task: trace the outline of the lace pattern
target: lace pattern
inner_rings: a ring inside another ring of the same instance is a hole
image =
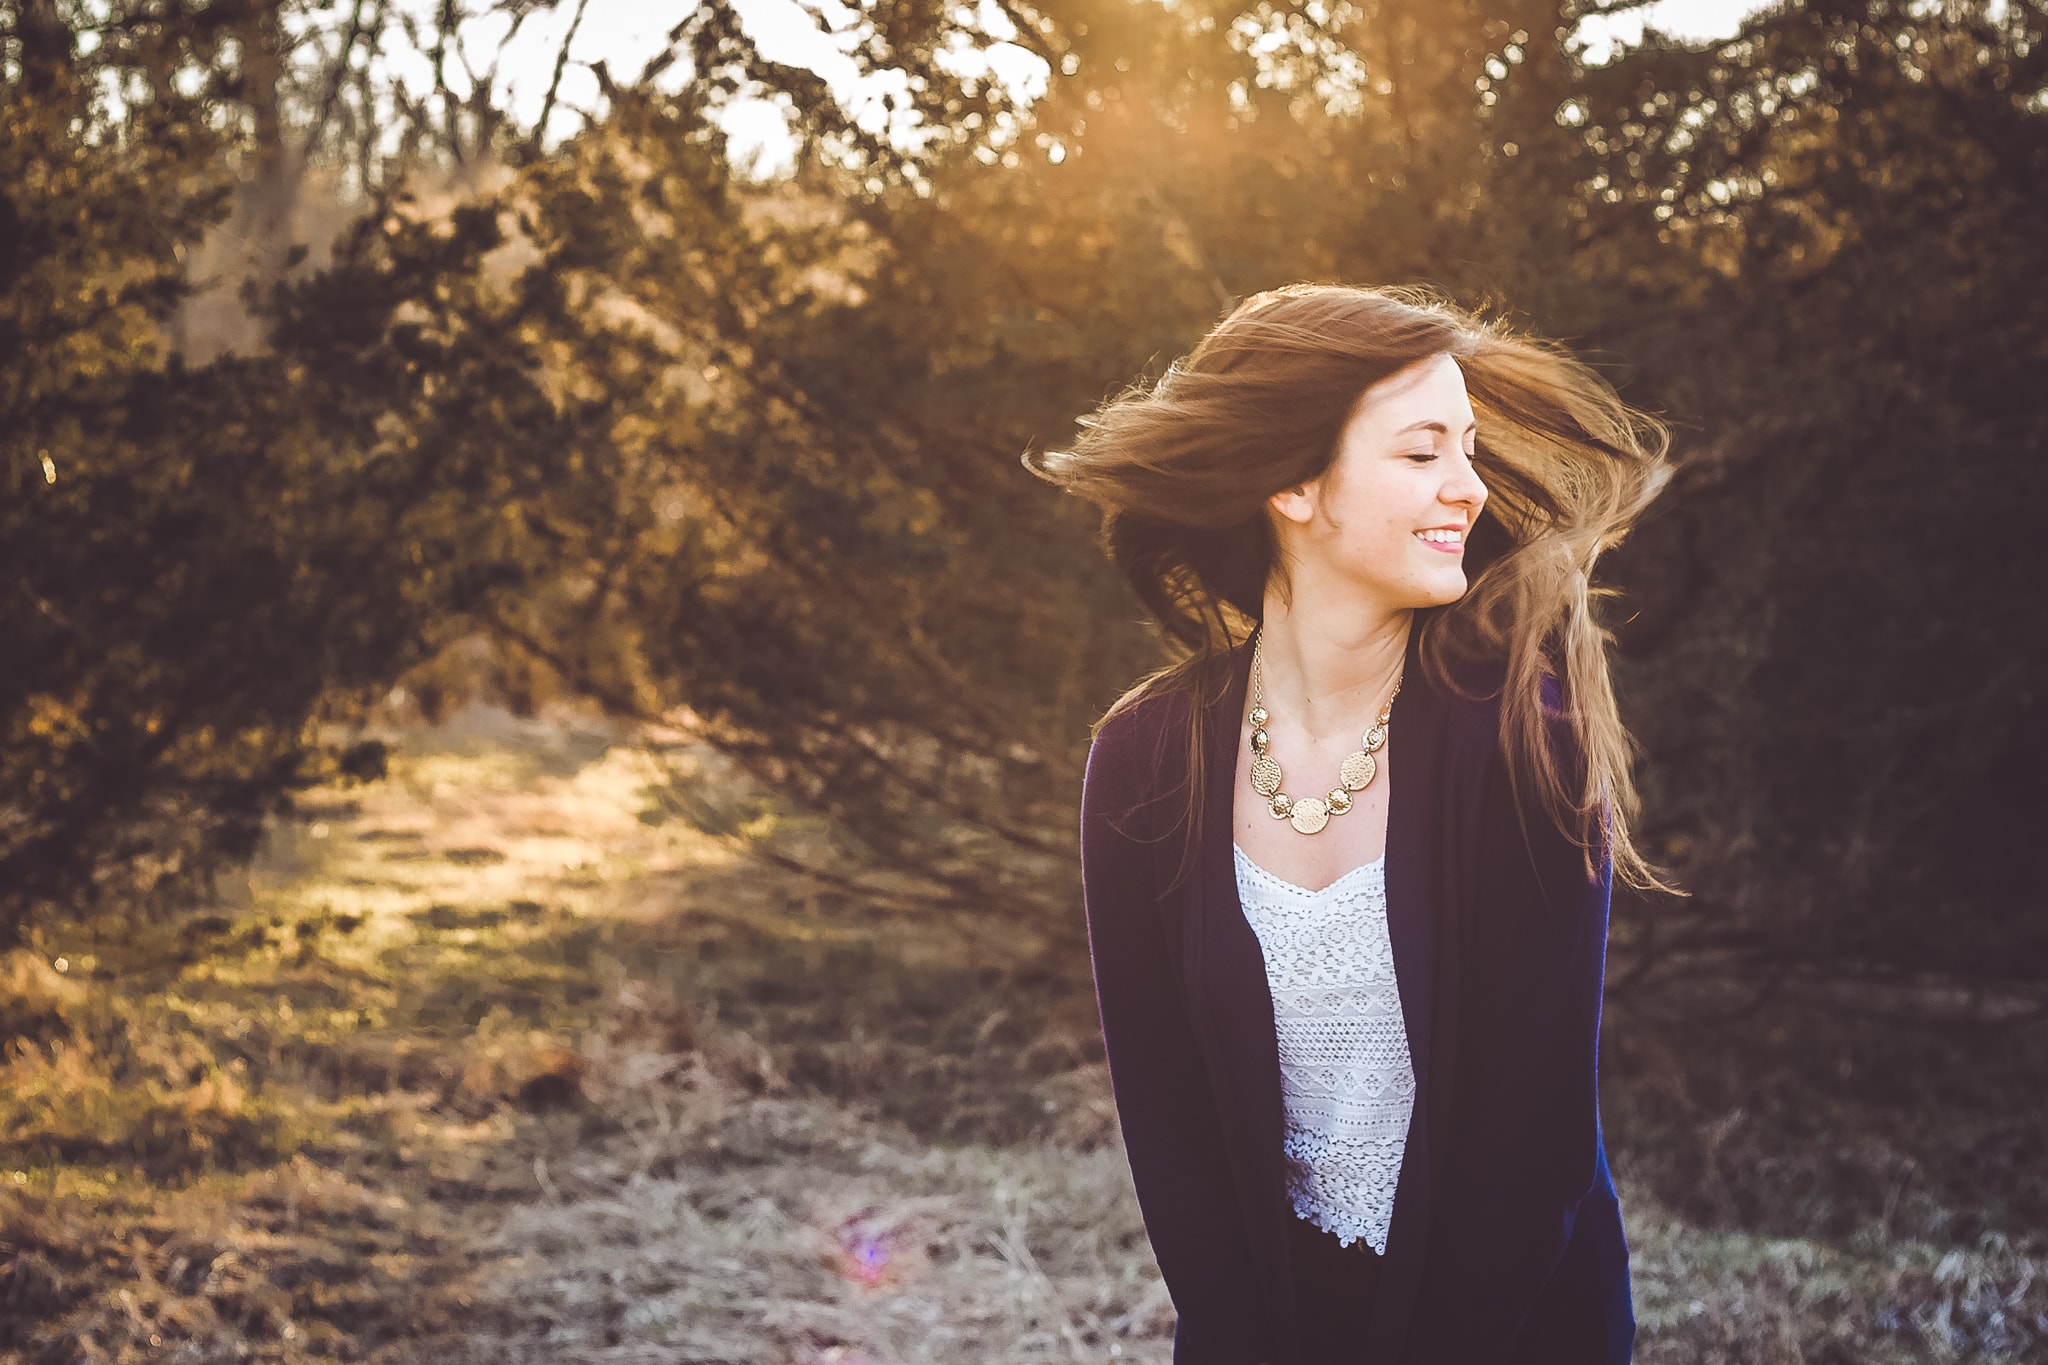
[[[1240,901],[1262,948],[1273,1001],[1286,1119],[1285,1150],[1289,1196],[1296,1213],[1348,1245],[1362,1238],[1384,1255],[1415,1090],[1387,921],[1383,858],[1353,869],[1326,887],[1311,891],[1268,873],[1234,843]]]

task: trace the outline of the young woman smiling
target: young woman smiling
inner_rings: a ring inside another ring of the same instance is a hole
[[[1104,509],[1103,544],[1179,657],[1120,697],[1095,729],[1082,795],[1081,867],[1099,1008],[1122,1133],[1150,1240],[1177,1309],[1176,1365],[1624,1363],[1634,1340],[1626,1245],[1599,1124],[1596,1062],[1611,881],[1670,889],[1632,843],[1631,741],[1617,715],[1590,574],[1665,483],[1667,432],[1569,354],[1419,291],[1303,283],[1246,299],[1150,388],[1135,386],[1086,419],[1072,449],[1026,457],[1033,471]]]

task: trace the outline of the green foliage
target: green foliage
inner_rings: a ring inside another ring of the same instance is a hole
[[[4,141],[7,359],[5,627],[27,661],[0,682],[10,818],[0,839],[1,925],[108,886],[181,888],[248,842],[296,783],[376,757],[319,753],[313,723],[351,717],[392,682],[480,645],[492,687],[521,708],[563,689],[690,726],[941,899],[1030,913],[1072,898],[1071,807],[1089,722],[1157,649],[1095,551],[1087,509],[1059,505],[1016,464],[1106,394],[1181,350],[1236,297],[1293,277],[1430,282],[1612,361],[1632,398],[1677,420],[1684,468],[1656,517],[1614,557],[1625,706],[1648,745],[1646,834],[1699,895],[1682,906],[1625,907],[1616,956],[1620,990],[1710,970],[1766,982],[1813,971],[1926,969],[2039,984],[2048,942],[2022,909],[2043,868],[2027,831],[2043,804],[2036,545],[1985,518],[2039,496],[2043,323],[2033,298],[2043,213],[2042,16],[2029,6],[1793,5],[1701,51],[1656,45],[1590,70],[1562,42],[1571,13],[1529,0],[1274,9],[1073,3],[1019,18],[1054,76],[1024,122],[986,84],[940,71],[948,14],[892,11],[863,60],[903,62],[931,141],[907,161],[862,138],[819,80],[761,60],[729,11],[709,6],[675,40],[699,76],[672,93],[614,78],[603,117],[551,151],[471,98],[461,137],[415,122],[317,268],[280,266],[288,129],[322,127],[293,85],[226,81],[224,37],[274,46],[306,16],[279,6],[132,34],[81,57],[49,5],[22,10]],[[165,328],[203,231],[229,213],[264,238],[250,299],[265,341],[200,365],[166,354]],[[749,79],[784,90],[805,145],[793,179],[759,187],[734,178],[713,113]],[[150,94],[111,106],[92,92],[114,70]],[[187,99],[169,73],[194,60],[219,79]],[[239,159],[255,186],[229,199],[222,167]],[[358,122],[380,105],[350,86]]]
[[[91,76],[28,43],[22,77],[0,89],[0,222],[6,239],[0,298],[0,475],[7,493],[0,514],[0,629],[9,641],[10,662],[0,681],[6,741],[0,760],[9,813],[0,837],[0,939],[12,940],[26,904],[70,893],[103,873],[146,884],[177,872],[195,843],[246,853],[259,811],[245,780],[289,761],[265,725],[265,708],[226,686],[228,707],[213,706],[224,637],[240,629],[232,608],[275,567],[267,528],[224,513],[218,497],[250,448],[234,385],[193,380],[162,360],[159,327],[182,289],[177,257],[223,209],[225,192],[201,106],[163,90],[117,125],[90,95]]]
[[[1652,53],[1587,83],[1585,137],[1603,151],[1616,201],[1599,212],[1653,261],[1695,261],[1685,337],[1624,346],[1699,429],[1694,467],[1616,568],[1642,613],[1623,633],[1630,697],[1650,744],[1653,816],[1703,892],[1695,913],[1665,926],[1682,949],[1713,952],[1759,980],[1870,967],[1888,974],[1936,971],[1974,982],[2041,981],[2048,972],[2048,937],[2023,908],[2048,870],[2029,831],[2048,807],[2048,735],[2035,686],[2048,640],[2034,584],[2048,571],[2041,543],[2011,520],[2048,491],[2038,452],[2048,427],[2037,379],[2048,359],[2048,315],[2037,305],[2048,154],[2041,13],[1960,7],[1816,5],[1758,20],[1740,41],[1704,54]]]
[[[30,908],[114,891],[105,903],[143,910],[152,895],[186,896],[222,857],[246,857],[265,813],[325,768],[309,727],[324,706],[376,688],[423,654],[436,624],[488,589],[496,576],[488,543],[454,565],[448,535],[474,544],[476,472],[449,458],[428,464],[389,423],[419,397],[395,378],[436,366],[492,363],[404,332],[389,317],[412,291],[430,296],[497,243],[492,222],[461,221],[450,238],[416,245],[412,272],[391,268],[383,285],[317,317],[286,311],[294,349],[189,366],[166,348],[162,326],[180,291],[177,261],[224,202],[210,160],[167,157],[177,138],[161,130],[111,127],[98,145],[66,133],[66,120],[96,117],[82,92],[61,104],[12,86],[0,151],[9,184],[50,186],[52,193],[26,202],[8,329],[23,343],[1,363],[12,420],[0,441],[7,495],[1,564],[10,587],[0,617],[14,654],[0,689],[9,740],[0,756],[12,816],[0,841],[0,938],[12,939]],[[204,149],[203,109],[193,106],[179,130]],[[371,753],[328,758],[374,772]],[[509,415],[522,401],[516,387],[495,400]]]

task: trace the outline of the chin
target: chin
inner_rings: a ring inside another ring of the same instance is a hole
[[[1459,570],[1426,584],[1420,600],[1411,605],[1418,607],[1431,607],[1445,605],[1458,601],[1467,593],[1469,585],[1463,572]]]

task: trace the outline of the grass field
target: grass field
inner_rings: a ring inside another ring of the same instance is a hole
[[[1168,1360],[1172,1322],[1118,1150],[1084,960],[1047,956],[1069,933],[898,915],[875,898],[769,866],[757,850],[814,851],[830,833],[775,806],[700,749],[636,743],[593,723],[535,723],[477,711],[402,738],[386,782],[313,794],[301,819],[277,825],[247,879],[180,922],[98,937],[74,928],[0,963],[0,1362],[204,1361],[908,1363]],[[1608,1101],[1635,1261],[1640,1360],[1654,1363],[2048,1360],[2048,1247],[2011,1215],[2032,1205],[1971,1195],[2015,1185],[2038,1149],[1997,1143],[2000,1115],[1954,1114],[1941,1170],[1911,1180],[1882,1124],[1819,1145],[1866,1155],[1863,1167],[1784,1144],[1785,1124],[1675,1106],[1653,1051],[1624,1052]]]

